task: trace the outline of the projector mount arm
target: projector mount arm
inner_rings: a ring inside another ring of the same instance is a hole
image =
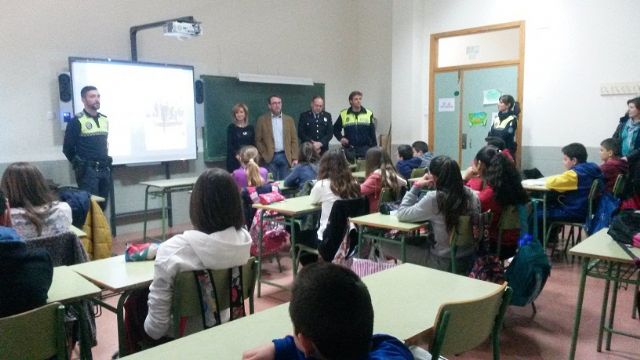
[[[146,24],[134,26],[130,28],[131,56],[131,61],[138,62],[137,51],[137,32],[139,31],[157,27],[162,27],[165,23],[174,21],[187,22],[193,23],[195,20],[193,16],[187,16],[183,17],[165,20]]]

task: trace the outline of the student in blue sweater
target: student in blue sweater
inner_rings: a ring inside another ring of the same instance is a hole
[[[559,193],[556,201],[547,206],[547,221],[560,221],[585,222],[588,211],[588,197],[593,181],[602,178],[602,173],[598,165],[587,161],[587,152],[585,146],[579,143],[572,143],[562,148],[563,158],[563,164],[566,170],[564,173],[548,177],[545,182],[547,188]],[[538,212],[538,220],[540,224],[543,213],[539,207]],[[543,228],[539,225],[539,229]]]
[[[307,181],[314,180],[316,179],[318,170],[319,152],[315,147],[312,142],[305,142],[300,145],[298,160],[298,164],[293,168],[291,172],[284,180],[284,185],[289,188],[297,188],[301,189]]]
[[[398,148],[398,155],[400,159],[396,165],[398,171],[405,179],[409,179],[411,177],[411,173],[413,169],[421,167],[422,163],[422,158],[418,157],[414,157],[414,152],[412,147],[408,145],[399,145]]]
[[[374,314],[370,296],[366,286],[357,275],[347,268],[329,263],[314,263],[303,268],[295,279],[289,307],[289,313],[293,323],[294,335],[274,340],[270,343],[245,352],[242,358],[248,360],[279,359],[347,359],[351,360],[368,359],[392,360],[413,359],[412,354],[402,342],[389,335],[372,335]]]

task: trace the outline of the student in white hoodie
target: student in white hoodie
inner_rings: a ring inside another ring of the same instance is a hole
[[[251,237],[245,228],[240,196],[232,176],[222,169],[212,168],[200,175],[194,186],[190,203],[190,218],[194,229],[175,236],[165,242],[160,246],[155,260],[154,277],[148,297],[148,314],[144,323],[145,332],[154,340],[169,334],[171,319],[171,307],[174,281],[177,274],[181,272],[206,269],[223,269],[245,264],[250,256]],[[225,318],[228,319],[228,308]],[[223,312],[223,322],[225,317]]]

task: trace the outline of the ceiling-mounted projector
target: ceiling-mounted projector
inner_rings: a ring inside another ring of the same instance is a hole
[[[200,36],[202,32],[202,29],[199,22],[168,21],[164,24],[163,28],[165,36],[170,36],[182,38],[186,38]]]

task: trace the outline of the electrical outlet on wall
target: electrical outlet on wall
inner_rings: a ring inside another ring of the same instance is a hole
[[[601,95],[635,95],[640,94],[640,82],[628,82],[626,83],[612,83],[602,84],[600,87],[600,91]]]

